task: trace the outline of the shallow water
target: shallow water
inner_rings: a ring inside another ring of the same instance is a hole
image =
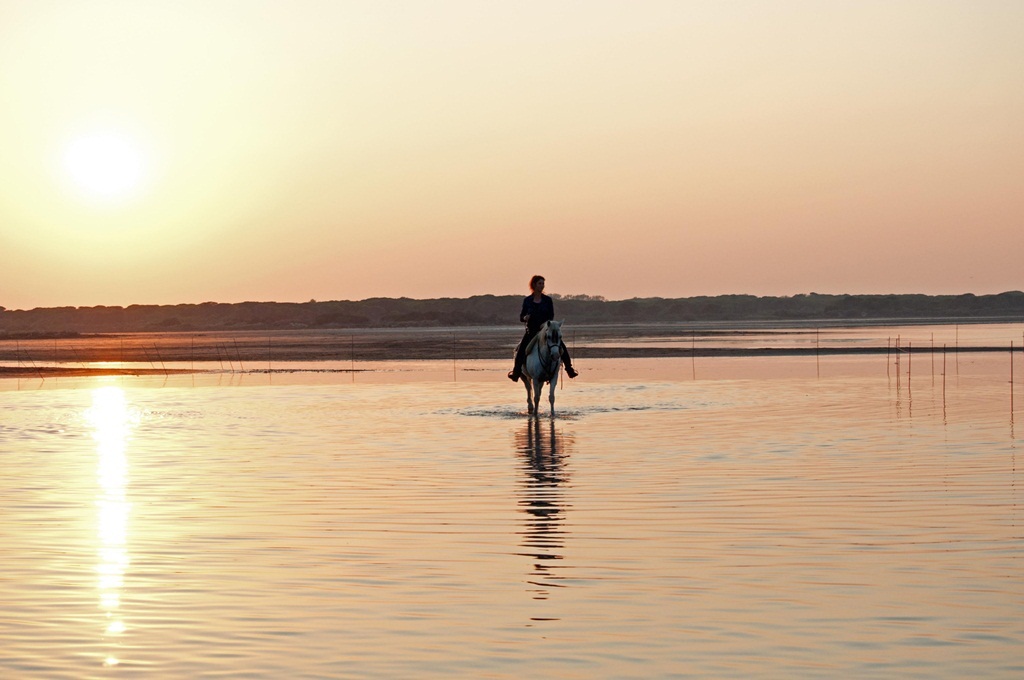
[[[1008,357],[963,354],[945,367],[915,357],[911,375],[877,357],[781,358],[581,361],[583,376],[556,391],[558,417],[527,418],[522,388],[505,381],[502,362],[403,362],[367,372],[3,381],[0,450],[5,470],[0,486],[0,602],[0,670],[5,677],[565,677],[1020,677],[1024,670],[1024,535],[1017,468],[1024,389],[1009,384]]]

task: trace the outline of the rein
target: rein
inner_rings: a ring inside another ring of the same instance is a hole
[[[540,360],[541,366],[549,376],[545,382],[549,382],[556,374],[560,369],[560,350],[561,338],[553,342],[547,328],[542,328],[530,341],[526,348],[526,354],[529,355],[536,352]]]
[[[545,344],[548,356],[544,364],[544,368],[549,375],[553,376],[559,368],[560,356],[560,341],[552,342],[549,336],[545,335]]]

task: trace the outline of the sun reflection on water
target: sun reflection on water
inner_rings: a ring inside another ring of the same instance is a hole
[[[105,635],[118,636],[127,630],[120,608],[124,579],[129,563],[128,538],[128,523],[131,506],[127,497],[129,463],[126,453],[130,432],[137,419],[129,408],[123,390],[115,386],[106,386],[93,390],[92,403],[85,416],[91,426],[97,452],[97,550],[99,559],[96,569],[98,576],[99,604],[106,616]],[[121,663],[115,655],[107,654],[103,663],[109,667]]]

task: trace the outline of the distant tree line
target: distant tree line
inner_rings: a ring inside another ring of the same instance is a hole
[[[483,295],[466,298],[414,299],[375,298],[358,301],[311,301],[304,303],[256,302],[44,308],[25,310],[0,310],[0,331],[2,335],[136,332],[155,331],[260,330],[480,326],[515,326],[522,297]],[[679,298],[638,298],[614,301],[586,295],[557,296],[557,316],[575,324],[680,323],[692,322],[849,320],[853,321],[947,319],[1024,321],[1024,293],[1015,291],[992,295],[828,295],[812,293],[785,297],[762,297],[743,295]]]

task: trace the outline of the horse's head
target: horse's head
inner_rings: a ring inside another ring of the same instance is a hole
[[[562,321],[556,321],[552,320],[545,324],[546,327],[545,334],[548,346],[558,345],[562,341],[561,330]]]

